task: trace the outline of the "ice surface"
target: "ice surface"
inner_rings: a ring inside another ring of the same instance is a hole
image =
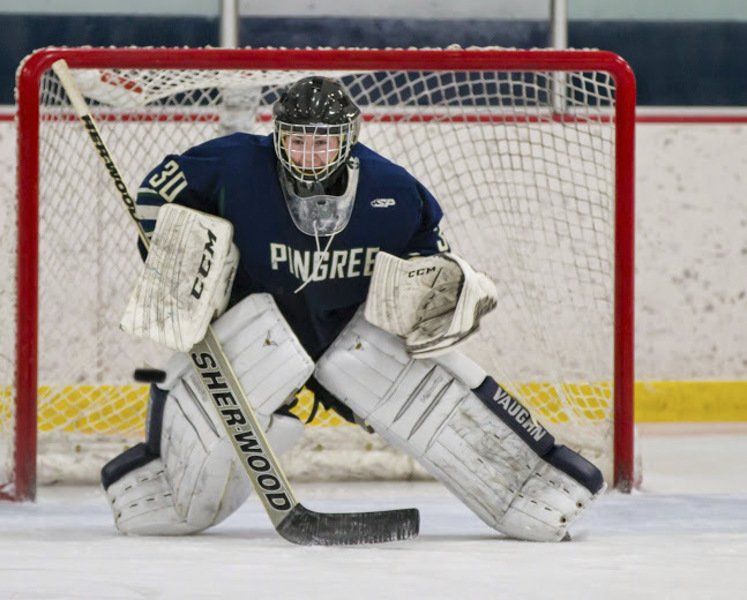
[[[645,474],[644,488],[631,496],[609,493],[573,531],[574,542],[553,545],[507,541],[484,525],[437,483],[298,484],[298,497],[310,508],[321,510],[368,510],[412,506],[421,508],[422,534],[417,540],[386,545],[337,548],[292,546],[275,535],[257,501],[249,501],[239,512],[207,534],[184,538],[131,538],[114,534],[108,507],[97,489],[86,487],[42,487],[37,504],[0,504],[0,599],[11,598],[278,598],[361,599],[444,598],[452,600],[506,598],[678,598],[747,598],[747,428],[731,427],[717,431],[655,429],[641,434]]]

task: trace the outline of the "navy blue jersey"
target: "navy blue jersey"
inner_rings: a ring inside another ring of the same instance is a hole
[[[326,255],[319,254],[316,259],[319,265],[314,279],[299,291],[295,292],[312,274],[317,246],[314,237],[303,233],[293,224],[278,178],[278,165],[271,137],[238,133],[201,144],[180,155],[169,155],[144,180],[137,197],[138,213],[147,233],[154,231],[157,208],[168,201],[229,219],[234,227],[234,241],[240,251],[240,261],[231,298],[231,306],[251,293],[264,292],[272,294],[284,316],[311,357],[315,359],[330,345],[366,297],[376,253],[382,250],[398,256],[428,255],[449,250],[438,231],[442,212],[433,196],[409,173],[360,143],[351,152],[361,162],[354,210],[345,229],[335,236]],[[323,249],[330,238],[322,237],[319,241]]]

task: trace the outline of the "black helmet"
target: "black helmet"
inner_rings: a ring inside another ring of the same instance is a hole
[[[294,83],[284,90],[279,99],[273,106],[273,115],[275,119],[286,123],[300,125],[314,125],[319,124],[340,125],[357,120],[360,114],[360,110],[355,104],[341,84],[333,79],[320,76],[311,76],[302,79]]]
[[[358,137],[360,118],[360,110],[340,83],[333,79],[311,75],[292,84],[283,92],[273,108],[273,115],[275,122],[275,151],[282,165],[295,179],[305,182],[324,181],[345,164]],[[296,160],[291,160],[289,140],[293,142],[296,152]]]

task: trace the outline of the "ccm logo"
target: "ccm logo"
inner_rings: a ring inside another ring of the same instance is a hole
[[[197,299],[200,298],[204,288],[204,280],[210,272],[214,250],[213,243],[218,239],[210,229],[207,230],[208,239],[204,247],[200,265],[192,286],[191,295]]]
[[[385,208],[390,207],[395,205],[396,203],[395,199],[391,198],[379,198],[371,201],[370,206],[378,208]]]
[[[432,267],[428,267],[415,270],[409,271],[407,275],[409,279],[410,278],[422,276],[436,271],[436,266]]]

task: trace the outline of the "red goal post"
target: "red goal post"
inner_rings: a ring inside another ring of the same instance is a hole
[[[17,87],[18,111],[16,280],[13,305],[16,312],[14,357],[8,372],[1,372],[0,419],[0,435],[10,440],[5,474],[0,447],[0,498],[29,499],[35,495],[39,396],[48,382],[40,380],[40,242],[50,202],[62,202],[58,215],[65,215],[68,198],[51,194],[40,203],[40,184],[52,169],[66,179],[57,183],[63,191],[78,171],[62,146],[57,151],[39,137],[49,121],[65,122],[64,103],[54,99],[51,109],[42,104],[51,64],[64,57],[72,70],[97,70],[97,84],[137,92],[152,82],[156,73],[227,73],[229,81],[238,73],[262,73],[258,85],[261,90],[287,82],[288,73],[329,72],[350,78],[349,87],[362,105],[366,127],[382,139],[363,140],[376,150],[403,163],[445,203],[448,224],[450,196],[482,198],[497,205],[485,207],[474,200],[454,209],[456,227],[447,232],[455,248],[487,271],[495,257],[481,258],[494,240],[507,238],[525,251],[518,262],[529,261],[537,246],[558,244],[557,254],[569,254],[569,261],[539,274],[529,271],[523,290],[543,289],[526,303],[532,308],[546,296],[554,303],[558,293],[543,288],[558,279],[563,289],[579,270],[579,297],[590,280],[609,276],[608,294],[589,288],[593,306],[563,309],[562,302],[538,309],[547,322],[535,337],[557,341],[553,319],[584,325],[579,315],[587,315],[590,325],[610,326],[610,373],[604,365],[586,377],[577,373],[604,345],[587,332],[563,336],[562,350],[549,348],[547,357],[557,356],[560,366],[550,371],[562,375],[566,352],[588,344],[590,358],[574,359],[567,380],[554,380],[524,364],[506,376],[519,396],[537,394],[550,402],[537,409],[545,416],[568,396],[570,404],[557,419],[559,430],[577,417],[609,421],[610,455],[614,485],[628,492],[634,484],[633,387],[634,132],[635,82],[631,69],[618,55],[603,51],[468,49],[423,50],[403,49],[256,49],[48,48],[32,54],[19,68]],[[107,108],[105,93],[94,94],[92,111],[106,122],[214,120],[213,92],[206,92],[188,109],[179,104],[193,92],[176,90],[174,99]],[[561,230],[588,232],[596,240],[609,234],[609,248],[579,260],[572,257],[574,245],[553,237]],[[485,339],[473,354],[503,366],[514,354],[500,340],[518,341],[533,337],[523,331]],[[560,199],[541,236],[532,237],[531,229],[543,216],[521,212],[544,197]],[[138,148],[117,149],[124,130],[115,128],[109,144],[116,160],[128,163],[138,154]],[[531,315],[512,283],[507,283],[506,294],[512,301],[510,312],[528,311],[525,321],[544,320]],[[79,337],[71,332],[42,351],[70,357],[78,350],[60,341]],[[464,176],[477,191],[457,189],[459,174],[477,164],[481,169]],[[222,103],[230,101],[229,84],[215,83],[200,89],[219,89]],[[255,113],[257,122],[267,122],[268,108],[260,101]],[[442,138],[441,153],[425,154],[434,137]],[[403,136],[421,140],[419,148],[401,148]],[[86,378],[78,374],[69,382],[56,382],[65,390]],[[477,225],[492,227],[495,214],[495,225],[481,242]],[[586,158],[599,154],[606,158],[586,167]],[[404,123],[405,130],[388,130],[386,123]],[[65,309],[47,317],[51,322],[65,317]],[[603,220],[611,225],[608,233],[596,228]],[[599,201],[610,188],[608,209]],[[425,132],[414,129],[419,122],[432,126]],[[142,178],[149,168],[139,164],[137,171]],[[586,394],[603,379],[600,392]],[[519,232],[528,232],[529,242],[518,238]],[[567,223],[558,215],[568,207]],[[563,158],[578,149],[578,158]],[[60,161],[50,170],[50,157]],[[94,162],[93,156],[74,158]],[[57,298],[62,305],[72,298]],[[598,217],[603,208],[610,216]]]

